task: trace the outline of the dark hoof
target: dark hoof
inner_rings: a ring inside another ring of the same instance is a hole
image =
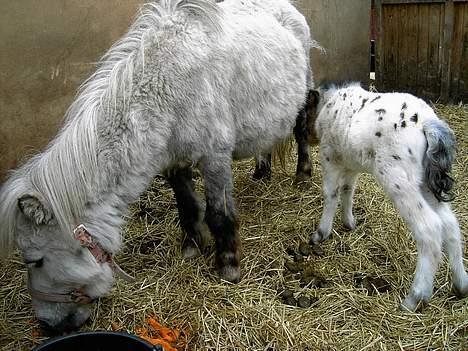
[[[240,280],[240,268],[241,267],[237,266],[228,265],[223,267],[218,268],[218,272],[221,279],[225,280],[232,283],[238,283]]]
[[[253,179],[256,180],[264,180],[268,181],[271,180],[271,170],[269,170],[261,168],[262,169],[256,169],[253,175]]]

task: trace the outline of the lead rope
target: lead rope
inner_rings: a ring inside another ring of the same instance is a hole
[[[87,247],[90,252],[99,264],[100,263],[108,262],[116,276],[128,282],[135,282],[136,280],[134,277],[124,271],[117,263],[114,259],[112,254],[105,251],[102,247],[98,242],[94,241],[92,236],[84,225],[80,223],[73,231],[75,239],[79,241],[82,247]]]

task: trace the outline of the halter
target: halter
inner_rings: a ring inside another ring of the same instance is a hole
[[[103,249],[103,248],[99,243],[94,240],[92,236],[84,225],[80,223],[73,231],[75,240],[79,240],[81,247],[86,247],[99,264],[103,264],[108,263],[116,275],[127,282],[134,282],[135,278],[126,273],[122,269],[114,260],[112,254]],[[28,288],[32,297],[45,301],[51,302],[66,303],[89,304],[94,300],[84,293],[81,288],[72,291],[68,293],[46,293],[33,288],[29,280],[28,281]]]

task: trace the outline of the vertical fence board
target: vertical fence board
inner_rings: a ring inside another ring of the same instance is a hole
[[[460,93],[461,64],[463,49],[463,40],[464,18],[464,5],[466,5],[462,3],[460,4],[455,4],[455,8],[454,29],[452,40],[452,58],[451,63],[453,67],[452,68],[450,77],[451,89],[450,94],[459,99]]]
[[[376,85],[378,89],[384,91],[395,90],[411,92],[431,100],[468,100],[468,0],[376,0],[377,25],[378,29],[376,58],[377,62],[376,71]]]
[[[416,92],[420,96],[424,95],[424,91],[427,84],[427,70],[428,66],[429,44],[429,20],[428,22],[429,14],[429,5],[425,4],[420,4],[418,7],[418,36],[419,38],[417,46],[418,50],[418,61],[417,65],[418,77],[418,86]]]
[[[464,3],[463,20],[463,38],[460,43],[462,47],[462,55],[461,59],[460,72],[459,89],[460,99],[464,98],[464,101],[468,101],[468,3]]]

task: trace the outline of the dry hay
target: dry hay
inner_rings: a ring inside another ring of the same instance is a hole
[[[338,220],[331,240],[323,244],[324,256],[311,255],[304,263],[328,281],[321,288],[301,287],[300,277],[284,268],[288,248],[296,249],[301,241],[305,241],[318,221],[322,207],[320,186],[321,177],[314,148],[315,172],[308,191],[299,190],[293,185],[294,159],[289,160],[286,173],[274,168],[272,181],[268,183],[252,181],[253,161],[235,163],[235,193],[241,220],[241,232],[244,254],[242,262],[242,281],[236,285],[221,282],[213,269],[213,254],[190,261],[184,261],[180,254],[181,231],[178,225],[177,212],[171,189],[160,179],[156,179],[153,186],[135,206],[126,231],[125,247],[118,260],[124,268],[139,279],[132,285],[118,280],[110,293],[99,301],[92,317],[84,330],[111,329],[112,321],[132,333],[151,314],[167,325],[175,325],[189,331],[189,350],[457,350],[468,349],[468,300],[458,300],[450,292],[449,271],[445,260],[436,278],[434,297],[429,305],[421,313],[403,313],[396,308],[409,288],[415,263],[416,250],[404,224],[380,189],[369,177],[363,176],[360,180],[355,200],[355,211],[359,225],[354,233],[346,233]],[[28,350],[43,339],[31,336],[35,324],[25,283],[25,270],[17,254],[1,269],[0,304],[0,350]],[[468,178],[468,106],[439,106],[440,115],[447,119],[456,132],[459,144],[459,152],[454,171],[457,180],[456,199],[453,204],[463,233],[468,233]],[[284,288],[292,289],[295,294],[319,298],[308,308],[292,307],[284,304],[279,295]],[[387,292],[379,292],[356,287],[355,274],[381,278],[389,284]]]

